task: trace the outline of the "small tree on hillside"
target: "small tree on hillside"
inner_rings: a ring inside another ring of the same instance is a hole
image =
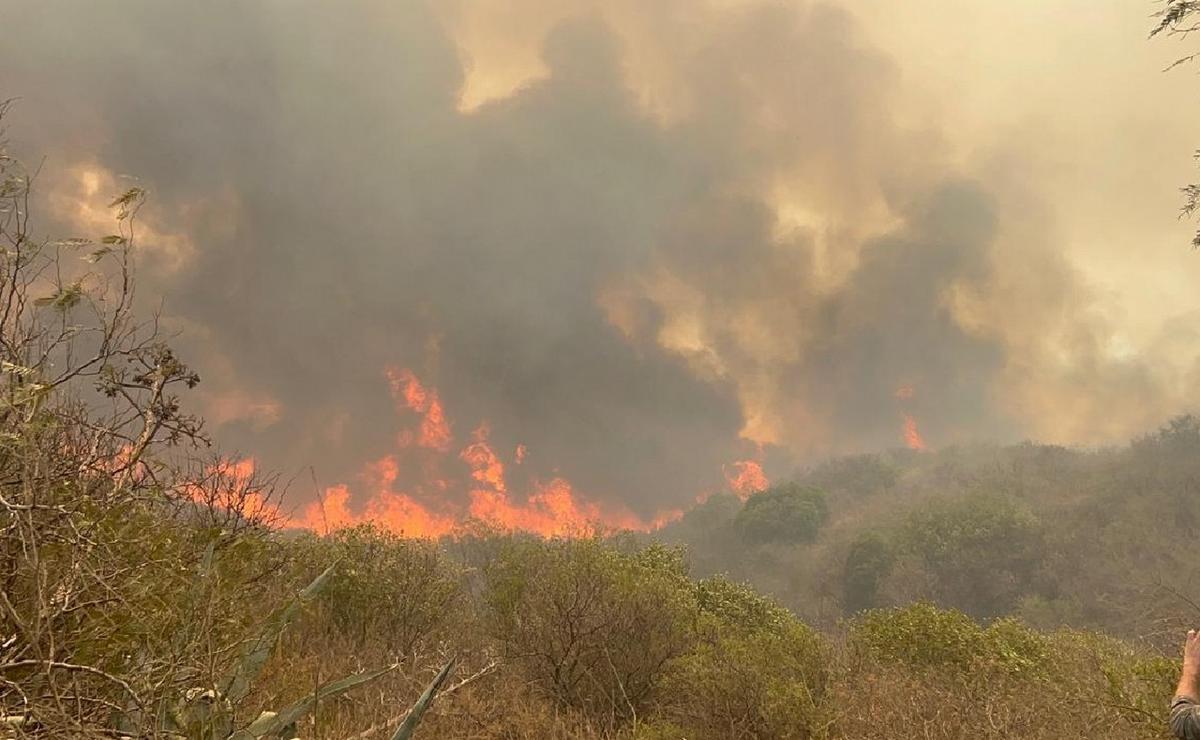
[[[819,489],[788,483],[750,496],[735,520],[735,525],[745,540],[756,543],[798,544],[813,541],[829,516],[825,494]]]

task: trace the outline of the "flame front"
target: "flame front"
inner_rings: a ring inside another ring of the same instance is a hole
[[[743,500],[747,499],[750,495],[767,489],[770,485],[760,463],[754,460],[743,460],[726,467],[724,471],[729,488]]]
[[[444,413],[443,408],[436,390],[426,389],[411,370],[388,368],[385,372],[394,400],[404,408],[421,415],[421,422],[415,440],[410,430],[403,434],[399,443],[402,448],[415,442],[420,447],[444,452],[449,450],[452,440],[451,430]]]
[[[511,494],[505,463],[490,443],[491,428],[485,420],[473,430],[470,441],[453,458],[448,454],[455,444],[452,429],[436,389],[424,384],[410,368],[387,368],[385,376],[399,413],[417,415],[416,428],[404,430],[397,439],[397,452],[366,465],[358,477],[371,492],[365,504],[354,506],[351,486],[343,483],[325,489],[321,498],[287,520],[287,525],[326,532],[370,522],[406,536],[436,537],[454,532],[472,519],[503,530],[523,530],[547,536],[585,534],[601,529],[651,530],[682,516],[682,510],[661,511],[649,520],[641,518],[625,507],[587,500],[566,478],[557,475],[545,481],[533,478],[522,502]],[[419,467],[426,475],[408,491],[401,490],[401,454],[408,450],[420,450],[435,457]],[[458,476],[429,478],[429,473],[461,462]],[[528,453],[524,444],[515,448],[513,463],[524,464]],[[465,491],[466,501],[454,501],[454,494]],[[746,473],[754,480],[753,469]]]

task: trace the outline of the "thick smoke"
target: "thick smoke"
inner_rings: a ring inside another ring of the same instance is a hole
[[[497,450],[528,449],[524,476],[568,478],[583,493],[649,515],[723,486],[723,465],[759,454],[777,471],[827,453],[900,445],[906,414],[933,445],[1050,431],[1089,442],[1104,405],[1086,394],[1087,383],[1139,388],[1140,412],[1102,433],[1124,432],[1175,401],[1145,370],[1104,359],[1105,329],[1080,281],[1053,250],[1052,219],[1021,182],[956,167],[936,126],[901,124],[899,70],[864,43],[849,16],[835,7],[804,2],[687,3],[513,5],[514,18],[556,21],[536,38],[544,73],[467,111],[459,104],[472,67],[461,44],[467,6],[440,15],[427,3],[3,3],[0,94],[22,97],[9,131],[23,153],[45,153],[48,229],[80,225],[70,206],[74,168],[137,176],[152,192],[144,241],[142,297],[163,297],[184,351],[205,378],[202,400],[220,441],[289,471],[312,463],[323,482],[352,481],[363,465],[395,450],[408,419],[389,395],[386,368],[409,368],[439,394],[459,448],[485,420]],[[409,457],[408,482],[447,477],[449,461]],[[1073,397],[1048,409],[1040,398]]]

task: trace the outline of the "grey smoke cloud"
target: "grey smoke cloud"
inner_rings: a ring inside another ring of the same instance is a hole
[[[498,452],[528,447],[528,463],[510,469],[512,487],[561,474],[592,498],[621,503],[647,516],[723,486],[722,465],[755,455],[755,440],[764,444],[769,468],[780,470],[822,454],[900,444],[901,405],[934,443],[1023,435],[1038,428],[1002,391],[1035,380],[1013,378],[1014,366],[1042,367],[1053,338],[1068,331],[1103,340],[1104,325],[1085,318],[1088,298],[1047,237],[1033,252],[1043,283],[1015,287],[1002,252],[1007,184],[951,166],[938,128],[900,123],[896,64],[864,42],[849,15],[828,4],[764,2],[734,7],[664,3],[640,11],[657,19],[674,108],[668,116],[649,109],[635,88],[629,43],[601,12],[585,7],[549,31],[541,45],[547,76],[467,113],[458,109],[467,67],[450,26],[422,1],[383,3],[3,3],[0,94],[22,96],[11,134],[22,150],[47,154],[47,173],[84,161],[138,176],[153,192],[153,207],[194,246],[177,270],[159,265],[148,243],[143,296],[165,296],[167,311],[185,331],[179,340],[214,398],[269,399],[278,407],[268,417],[231,413],[214,431],[222,442],[289,471],[312,463],[323,483],[352,482],[365,463],[397,451],[397,436],[414,422],[389,398],[385,367],[410,367],[440,394],[459,449],[485,419]],[[410,450],[401,465],[404,484],[452,475],[457,461]],[[1037,311],[1005,319],[1000,294],[1013,290],[1020,300],[1053,307],[1055,332],[1036,340]],[[781,196],[819,217],[820,226],[786,225],[777,210]],[[1106,359],[1095,357],[1081,375],[1112,374]],[[954,296],[974,297],[970,322]],[[907,383],[915,394],[901,404],[894,392]]]

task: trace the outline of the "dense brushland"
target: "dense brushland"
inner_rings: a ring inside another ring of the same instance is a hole
[[[615,533],[551,540],[477,527],[435,543],[361,526],[321,536],[277,527],[273,480],[243,473],[208,451],[200,422],[186,413],[185,393],[200,380],[134,311],[132,267],[138,189],[114,200],[115,234],[48,242],[30,235],[27,176],[17,163],[0,156],[0,562],[0,733],[20,737],[391,737],[444,665],[446,682],[416,732],[426,738],[977,738],[1164,738],[1164,706],[1176,677],[1176,636],[1189,615],[1192,553],[1200,520],[1200,422],[1185,416],[1121,449],[1082,451],[1031,444],[868,455],[831,460],[746,500],[717,495],[652,536]]]
[[[1195,549],[1200,523],[1200,419],[1185,414],[1119,448],[1086,450],[1036,444],[952,448],[920,454],[905,450],[838,458],[796,473],[795,480],[741,502],[731,496],[712,498],[657,535],[664,541],[686,545],[694,573],[725,572],[774,596],[810,623],[828,627],[862,609],[931,599],[985,621],[1012,614],[1046,630],[1065,625],[1097,629],[1129,639],[1151,639],[1168,629],[1166,647],[1173,647],[1179,635],[1171,631],[1194,613]]]

